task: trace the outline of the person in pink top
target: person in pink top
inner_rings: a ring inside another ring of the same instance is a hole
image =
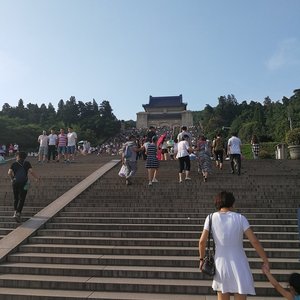
[[[66,161],[66,154],[67,140],[67,136],[64,132],[64,129],[60,129],[60,134],[58,136],[58,145],[57,149],[58,153],[58,157],[57,162],[59,162],[62,156],[64,157],[64,161]]]

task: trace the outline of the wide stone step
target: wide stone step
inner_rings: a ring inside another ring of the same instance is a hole
[[[50,222],[46,226],[47,229],[62,229],[93,230],[115,230],[132,231],[136,230],[159,231],[193,231],[202,230],[203,226],[196,224],[159,224],[161,223],[153,224],[131,224],[127,223],[123,224],[113,223],[88,223],[90,222],[82,223],[77,222],[75,223]],[[298,225],[284,225],[286,226],[278,225],[268,225],[264,224],[262,225],[251,225],[253,231],[258,232],[262,231],[267,232],[286,232],[290,233],[294,232],[298,233]]]
[[[54,287],[59,290],[67,289],[83,291],[100,291],[123,292],[143,292],[146,290],[150,293],[171,293],[186,295],[186,294],[211,295],[215,295],[211,288],[211,280],[192,280],[160,279],[119,278],[103,277],[90,277],[82,276],[78,277],[60,276],[38,275],[8,274],[0,274],[0,281],[1,287],[15,288],[37,288],[50,289]],[[276,295],[276,291],[269,284],[264,282],[260,282],[255,286],[257,295]]]
[[[18,274],[62,276],[79,276],[96,277],[119,277],[159,279],[175,279],[206,280],[210,279],[206,275],[200,272],[198,268],[192,268],[184,267],[180,268],[172,267],[126,266],[118,265],[109,266],[99,265],[83,265],[61,264],[49,264],[27,263],[5,263],[0,266],[0,273]],[[272,269],[272,273],[276,276],[277,280],[287,282],[290,274],[289,271],[280,269]],[[266,277],[262,272],[260,268],[251,270],[255,281],[266,281]]]
[[[192,224],[203,225],[206,217],[196,218],[191,217],[175,218],[169,217],[161,218],[155,217],[151,218],[131,217],[125,217],[103,216],[98,216],[94,213],[86,214],[84,217],[80,214],[64,214],[60,213],[59,216],[54,218],[50,223],[86,223],[109,224],[173,224],[181,224],[188,225]],[[249,223],[253,226],[255,225],[260,226],[267,226],[265,227],[273,226],[280,227],[285,226],[293,226],[297,228],[297,219],[252,219],[248,218]]]
[[[0,235],[6,235],[14,229],[12,228],[0,228]]]
[[[199,238],[200,234],[200,229],[197,231],[150,231],[134,230],[130,231],[116,230],[81,230],[74,228],[76,229],[60,229],[62,230],[54,229],[44,229],[38,231],[38,235],[60,236],[75,237],[111,237],[134,238],[195,238]],[[299,240],[299,236],[298,232],[256,232],[257,237],[260,239],[266,239],[295,240]]]
[[[74,237],[52,236],[34,236],[29,238],[29,242],[32,244],[63,244],[67,245],[71,244],[80,245],[103,245],[126,246],[167,246],[172,247],[176,246],[181,247],[193,247],[199,243],[199,239],[189,239],[185,238],[183,239],[147,238],[118,238],[96,237]],[[276,249],[285,247],[285,249],[296,249],[300,248],[300,242],[297,240],[265,240],[261,239],[260,241],[262,245],[266,248],[276,248]],[[250,242],[246,238],[244,241],[244,246],[250,248]]]
[[[187,203],[183,206],[178,202],[177,204],[172,201],[168,202],[163,202],[163,199],[161,202],[151,205],[147,202],[141,202],[137,201],[135,202],[127,200],[128,204],[124,199],[118,201],[117,203],[117,199],[110,199],[115,202],[106,201],[108,202],[102,204],[100,200],[93,202],[87,202],[85,206],[88,208],[94,208],[100,210],[101,207],[103,211],[108,210],[127,210],[131,209],[133,212],[144,211],[148,209],[151,212],[158,212],[162,210],[166,210],[169,208],[171,212],[178,211],[181,207],[182,212],[186,212],[191,210],[200,206],[198,202],[191,202]],[[256,208],[263,204],[266,208],[277,207],[279,208],[283,205],[276,201],[272,200],[267,200],[262,204],[263,201],[258,201],[261,203],[255,203],[253,202],[249,205],[248,203],[249,208]],[[208,209],[212,212],[214,211],[211,202],[206,202],[201,204],[201,208]],[[296,207],[299,203],[299,197],[296,197],[289,205]],[[79,204],[75,203],[72,205],[76,208],[77,207],[82,207],[81,203]],[[152,206],[155,204],[155,207]],[[244,203],[240,203],[241,205]],[[106,197],[109,198],[109,196]]]
[[[197,207],[187,213],[182,212],[178,211],[174,212],[170,211],[163,211],[152,213],[154,212],[144,211],[135,212],[133,211],[122,211],[108,210],[105,208],[98,206],[93,209],[91,208],[87,208],[84,206],[79,207],[66,207],[63,211],[59,213],[59,217],[69,217],[88,218],[93,217],[106,219],[104,218],[137,219],[181,219],[200,219],[204,220],[209,213],[213,212],[212,208],[206,209],[200,209]],[[266,220],[272,222],[276,220],[279,222],[297,222],[297,211],[295,208],[289,209],[287,213],[284,209],[279,211],[265,210],[263,209],[254,211],[254,213],[252,209],[236,209],[237,212],[241,213],[247,217],[251,224],[254,221],[266,223]]]
[[[122,300],[168,300],[172,299],[177,300],[182,300],[182,295],[150,293],[145,293],[107,292],[80,291],[64,290],[42,289],[33,289],[11,288],[0,288],[0,295],[1,299],[6,300],[45,300],[43,299],[52,300],[58,300],[81,299],[92,299],[113,300],[117,299]],[[188,295],[184,295],[184,299],[189,300],[214,300],[215,296]],[[256,297],[252,300],[266,300],[259,297]],[[276,300],[281,298],[271,298]]]
[[[102,213],[113,212],[116,214],[123,214],[136,215],[141,214],[141,216],[147,215],[151,215],[156,214],[157,216],[166,215],[175,215],[179,216],[188,214],[197,216],[204,213],[207,215],[215,211],[211,202],[207,208],[200,202],[192,208],[187,208],[183,206],[179,209],[175,209],[172,207],[147,207],[147,209],[140,207],[123,207],[111,209],[110,207],[101,206],[99,201],[98,205],[90,206],[84,204],[86,203],[73,203],[71,207],[66,207],[64,211],[67,212],[75,212],[79,211],[86,212],[98,212]],[[278,218],[282,216],[286,218],[290,216],[294,219],[297,214],[297,210],[295,206],[290,208],[282,208],[266,207],[259,210],[256,208],[246,207],[242,209],[238,206],[236,211],[245,214],[251,214],[255,217],[266,218],[271,215],[271,218]]]
[[[215,300],[216,296],[214,295],[211,296],[207,295],[181,295],[166,293],[162,294],[156,293],[143,293],[111,292],[103,291],[105,292],[81,291],[64,290],[42,289],[33,289],[11,288],[0,288],[0,295],[1,299],[6,300],[56,300],[83,299],[115,300],[184,300]],[[254,297],[249,297],[250,299],[255,300],[280,300],[283,298],[274,296],[269,297],[261,296],[263,297],[256,296]],[[233,296],[231,299],[233,300]]]
[[[29,253],[31,252],[36,253],[58,253],[81,254],[122,255],[133,255],[172,256],[194,256],[198,251],[198,247],[183,247],[175,246],[177,247],[140,246],[124,246],[102,245],[72,245],[70,244],[66,247],[60,244],[28,244],[26,245],[22,245],[18,248],[20,252]],[[299,249],[288,249],[268,248],[264,248],[267,253],[268,257],[279,258],[299,258]],[[248,257],[257,257],[256,251],[252,248],[244,248],[246,253]]]
[[[198,268],[199,260],[198,256],[166,256],[138,255],[111,255],[91,254],[45,253],[31,253],[19,253],[13,254],[8,257],[8,262],[36,263],[71,264],[112,265],[137,266],[173,267],[191,267]],[[298,258],[269,258],[270,264],[274,263],[277,269],[284,269],[297,270],[300,266],[300,262]],[[261,260],[256,257],[249,257],[249,263],[252,268],[261,268]]]

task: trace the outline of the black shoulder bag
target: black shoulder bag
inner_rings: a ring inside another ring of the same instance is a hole
[[[206,248],[205,256],[203,261],[202,270],[203,273],[210,276],[214,276],[215,274],[215,260],[214,262],[215,246],[214,241],[212,235],[212,215],[214,214],[210,214],[209,219],[209,233]],[[210,239],[212,239],[212,250],[211,248]]]

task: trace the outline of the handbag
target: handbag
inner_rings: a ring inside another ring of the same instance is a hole
[[[213,240],[212,233],[212,215],[214,214],[210,214],[209,219],[209,233],[207,243],[205,256],[203,260],[202,271],[205,274],[210,276],[214,276],[215,274],[215,263],[214,258],[215,248],[215,244]],[[210,239],[212,239],[212,250],[211,248]]]
[[[28,191],[30,187],[30,182],[28,179],[27,182],[25,184],[23,189],[26,191]]]
[[[127,169],[126,170],[126,165],[123,164],[118,174],[120,177],[126,177],[126,173]]]

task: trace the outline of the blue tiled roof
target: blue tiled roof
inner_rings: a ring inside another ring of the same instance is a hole
[[[179,106],[185,108],[187,104],[182,102],[182,95],[178,95],[180,96],[170,96],[156,97],[150,96],[149,99],[149,104],[145,104],[142,106],[146,109],[150,107],[177,107]]]

